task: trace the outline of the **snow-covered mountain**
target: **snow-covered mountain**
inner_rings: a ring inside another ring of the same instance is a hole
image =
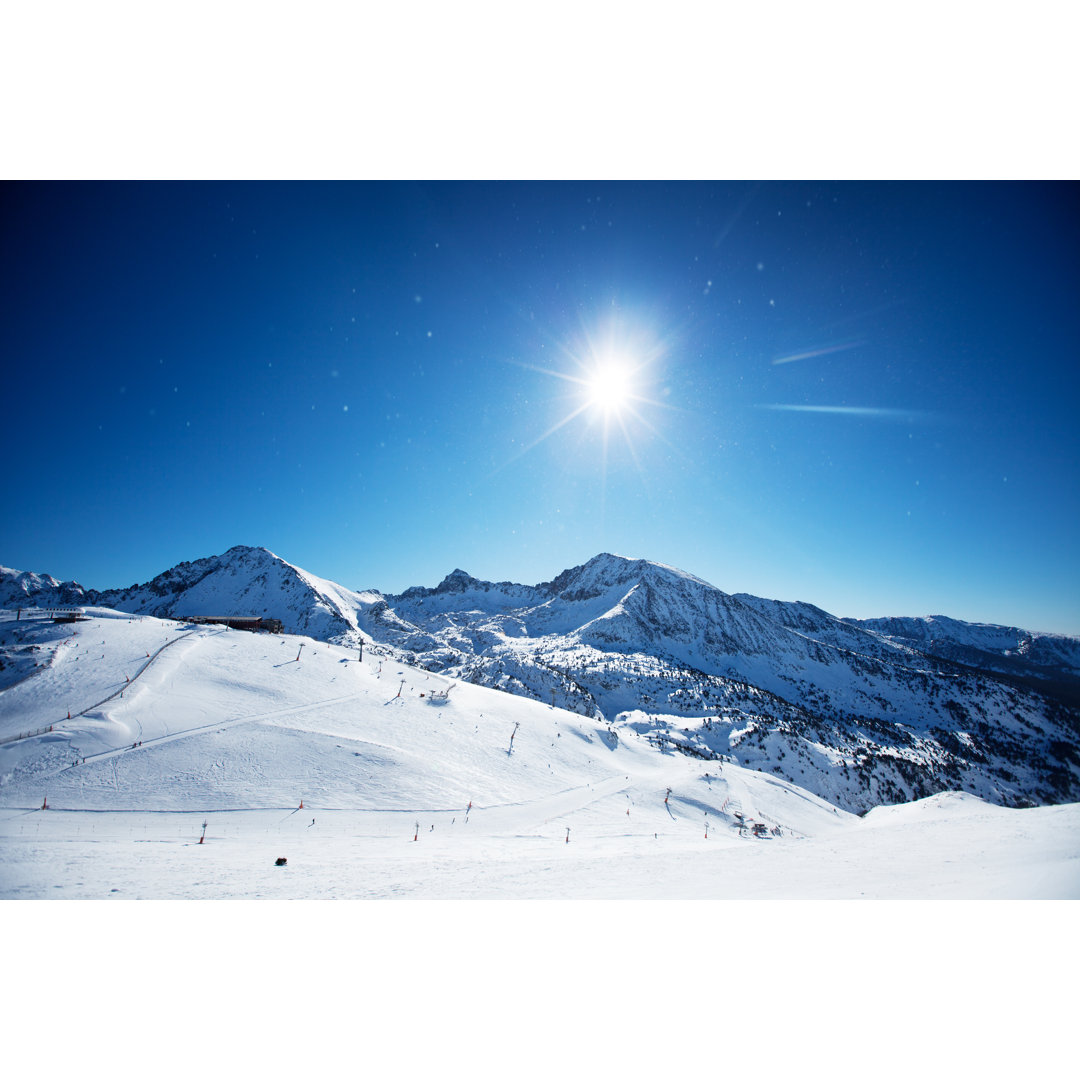
[[[84,603],[159,617],[256,614],[281,619],[287,631],[345,645],[374,640],[388,655],[433,672],[522,695],[596,718],[617,740],[620,730],[699,758],[731,761],[782,777],[845,808],[858,811],[956,789],[1005,805],[1056,803],[1080,797],[1080,640],[943,619],[842,620],[812,605],[728,594],[691,574],[653,562],[604,553],[537,586],[485,582],[456,569],[434,588],[415,587],[395,595],[353,591],[302,571],[262,548],[236,547],[220,556],[181,564],[144,585],[103,593],[84,592]],[[4,571],[5,589],[30,578],[41,606],[52,580]]]
[[[963,789],[1008,805],[1062,801],[1080,792],[1077,712],[1058,695],[1059,683],[1035,682],[1036,676],[1068,674],[1064,667],[1025,666],[1026,685],[959,664],[940,648],[928,653],[911,641],[834,617],[816,607],[726,594],[700,578],[660,564],[604,554],[535,587],[480,582],[458,569],[434,589],[411,589],[372,609],[362,628],[426,668],[552,702],[647,734],[659,744],[706,758],[734,760],[781,775],[849,809],[906,801],[942,790]],[[1016,670],[1012,635],[1000,634],[1001,656]],[[1080,643],[1056,638],[1056,655],[1068,656]],[[967,624],[954,623],[958,649]]]
[[[268,616],[279,619],[287,633],[308,635],[321,640],[348,641],[356,632],[356,614],[380,597],[357,593],[298,568],[264,548],[237,546],[218,556],[182,563],[144,585],[133,585],[126,589],[88,594],[88,603],[121,611],[164,617],[242,615]]]
[[[248,615],[278,618],[287,633],[306,634],[321,640],[348,642],[356,636],[357,613],[382,600],[379,594],[358,593],[304,571],[262,547],[235,546],[223,554],[182,563],[162,573],[149,582],[107,591],[87,590],[75,582],[60,584],[50,577],[0,568],[0,606],[59,606],[65,604],[105,607],[124,612],[162,617]]]
[[[967,665],[1004,673],[1031,674],[1053,679],[1062,677],[1080,679],[1080,640],[1060,635],[1035,633],[1015,627],[968,623],[938,615],[919,618],[886,618],[843,621],[928,654],[954,660]]]
[[[61,582],[50,575],[16,570],[0,566],[0,607],[15,609],[22,607],[55,607],[86,604],[86,591],[76,582]]]

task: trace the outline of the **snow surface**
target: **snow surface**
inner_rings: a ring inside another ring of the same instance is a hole
[[[264,635],[91,608],[86,621],[64,626],[40,619],[0,618],[0,644],[24,658],[0,696],[0,794],[0,898],[490,898],[693,899],[754,898],[1080,898],[1080,804],[1009,810],[968,795],[946,794],[856,817],[781,778],[666,751],[631,729],[409,667],[377,653],[290,635]]]

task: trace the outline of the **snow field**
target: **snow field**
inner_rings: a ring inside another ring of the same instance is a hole
[[[958,795],[873,811],[862,820],[775,776],[659,750],[642,737],[535,701],[461,683],[348,648],[292,636],[263,635],[97,612],[73,627],[0,625],[0,642],[16,632],[50,650],[50,663],[0,694],[0,735],[53,725],[53,732],[0,745],[0,896],[8,898],[393,898],[727,898],[905,896],[1080,897],[1080,806],[1011,811]]]
[[[746,899],[1010,899],[1080,897],[1080,862],[1075,851],[1080,812],[1073,806],[1014,811],[991,807],[967,796],[974,807],[911,806],[911,813],[878,823],[872,814],[853,828],[789,843],[758,841],[723,834],[605,834],[590,828],[587,818],[567,814],[548,834],[519,833],[515,812],[473,811],[467,823],[461,815],[314,810],[189,813],[0,811],[4,898],[161,899],[537,899],[741,900]]]

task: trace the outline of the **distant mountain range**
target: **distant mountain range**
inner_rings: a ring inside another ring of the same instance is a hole
[[[222,555],[179,564],[146,584],[99,592],[43,575],[0,568],[0,607],[82,605],[157,616],[264,615],[280,619],[288,632],[348,645],[371,644],[390,658],[603,718],[610,738],[645,738],[661,751],[691,754],[721,769],[725,759],[783,777],[849,810],[912,800],[945,790],[965,790],[1002,805],[1020,806],[1080,800],[1080,639],[942,618],[840,619],[812,605],[729,594],[692,575],[659,563],[602,554],[537,586],[482,581],[456,569],[434,588],[415,587],[397,595],[351,590],[297,568],[263,548],[235,547]]]

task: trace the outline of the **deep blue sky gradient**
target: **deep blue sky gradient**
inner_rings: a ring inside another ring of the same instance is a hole
[[[481,578],[537,583],[604,550],[671,563],[728,590],[816,603],[838,615],[940,614],[1080,634],[1078,368],[1078,187],[1069,184],[797,183],[263,184],[9,183],[0,188],[0,259],[7,459],[3,475],[0,562],[101,588],[142,582],[180,561],[222,552],[235,543],[263,544],[299,566],[357,589],[432,585],[457,566]],[[612,339],[639,362],[637,412],[609,425],[585,408],[575,377],[598,344]]]

